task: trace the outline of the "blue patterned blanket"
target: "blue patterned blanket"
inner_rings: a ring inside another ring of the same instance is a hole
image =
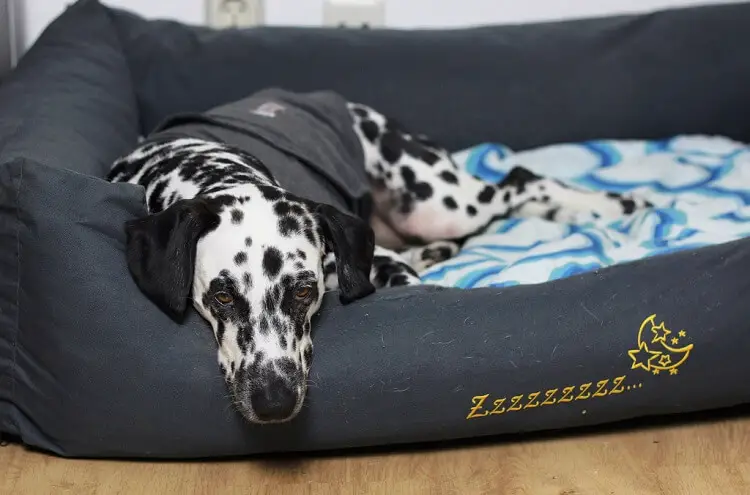
[[[536,218],[500,220],[492,224],[481,234],[470,239],[456,256],[423,272],[421,276],[426,283],[464,288],[495,287],[540,283],[621,263],[680,250],[726,242],[750,235],[750,146],[721,137],[701,136],[679,136],[671,139],[655,141],[600,140],[573,144],[554,145],[516,153],[500,144],[483,144],[455,154],[456,162],[473,174],[493,182],[500,181],[514,165],[521,165],[541,175],[550,176],[583,188],[621,192],[630,191],[652,202],[656,207],[622,219],[580,222],[565,224]]]

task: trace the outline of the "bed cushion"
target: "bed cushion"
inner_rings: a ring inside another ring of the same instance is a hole
[[[743,59],[736,49],[750,37],[740,20],[750,18],[750,6],[687,10],[651,16],[519,27],[416,33],[370,33],[281,29],[216,33],[169,23],[149,22],[88,0],[74,4],[47,29],[0,92],[0,431],[18,436],[25,444],[65,456],[184,458],[411,443],[607,423],[628,418],[717,408],[747,402],[749,394],[732,377],[748,375],[745,301],[750,290],[748,241],[742,240],[642,260],[536,285],[472,289],[420,287],[383,290],[355,304],[340,306],[335,293],[328,294],[314,324],[316,349],[308,407],[290,424],[265,427],[247,425],[228,405],[211,331],[193,311],[182,326],[174,323],[147,301],[127,275],[122,223],[145,212],[142,189],[128,184],[109,184],[101,178],[110,162],[137,142],[137,136],[172,111],[192,111],[271,82],[297,90],[326,85],[389,109],[394,116],[440,136],[458,148],[472,141],[524,143],[615,135],[642,136],[696,131],[748,138],[739,90],[750,82]],[[496,83],[514,80],[511,70],[499,66],[493,86],[445,71],[446,54],[475,53],[477,58],[464,58],[464,74],[488,74],[490,65],[482,65],[502,46],[512,61],[538,57],[507,90],[531,106],[513,104]],[[523,91],[524,84],[545,79],[552,60],[526,49],[526,41],[554,35],[554,53],[577,59],[579,74],[555,92],[544,82]],[[302,53],[321,64],[335,40],[341,51],[341,72],[328,65],[325,78],[298,65]],[[628,90],[607,90],[611,77],[597,71],[610,66],[610,57],[628,62]],[[387,72],[387,63],[398,46],[412,55],[420,70]],[[692,84],[682,86],[684,72],[711,63],[732,71],[734,78],[710,77],[698,70]],[[376,79],[358,76],[357,45],[381,63]],[[631,104],[600,108],[602,100],[628,97]],[[585,73],[586,96],[570,85]],[[574,94],[569,121],[559,105]],[[697,28],[706,34],[699,49],[693,34]],[[430,83],[439,72],[447,76],[445,85]],[[638,103],[652,105],[647,113],[632,110]],[[232,53],[239,58],[221,58],[221,46]],[[662,100],[664,114],[648,113]],[[644,53],[643,35],[654,44]]]

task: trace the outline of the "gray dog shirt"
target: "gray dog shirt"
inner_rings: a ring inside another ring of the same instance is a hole
[[[295,195],[331,205],[366,219],[370,213],[370,200],[368,182],[365,172],[363,151],[358,138],[354,131],[346,100],[332,91],[296,93],[277,88],[269,88],[243,99],[213,108],[205,112],[178,114],[170,117],[157,127],[147,140],[168,137],[190,137],[216,141],[239,148],[261,160],[281,186]]]

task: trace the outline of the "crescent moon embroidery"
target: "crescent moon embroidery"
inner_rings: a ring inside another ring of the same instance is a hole
[[[667,372],[671,375],[676,375],[680,366],[687,360],[694,346],[692,343],[678,347],[680,340],[687,337],[686,331],[681,330],[675,334],[665,326],[663,321],[657,325],[655,319],[657,314],[653,314],[642,321],[638,332],[636,349],[629,350],[628,354],[632,361],[631,370],[640,368],[655,375],[661,372]]]

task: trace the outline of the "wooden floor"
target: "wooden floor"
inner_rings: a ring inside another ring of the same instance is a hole
[[[235,493],[249,494],[320,493],[343,494],[521,494],[544,495],[680,494],[717,495],[750,494],[750,416],[717,418],[707,422],[675,424],[656,427],[570,435],[564,437],[538,436],[531,439],[477,444],[386,453],[346,454],[266,460],[261,459],[190,463],[66,460],[26,450],[14,444],[0,448],[0,493],[5,494],[212,494]]]

